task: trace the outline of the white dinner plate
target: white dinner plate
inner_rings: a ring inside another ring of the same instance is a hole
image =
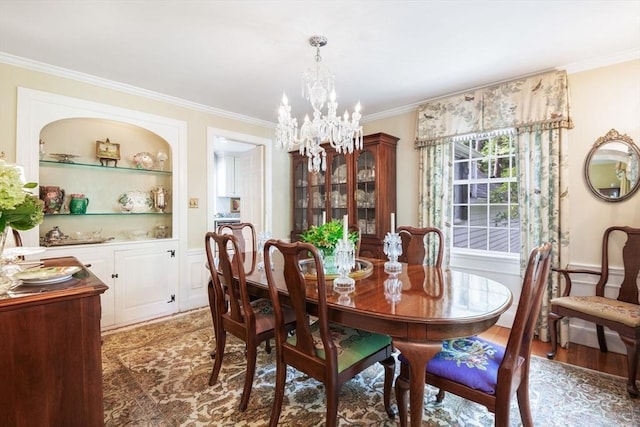
[[[28,247],[18,246],[16,247],[11,247],[5,248],[2,254],[2,258],[7,259],[12,259],[17,257],[24,256],[32,255],[44,252],[47,248],[39,246],[37,247]]]
[[[24,285],[40,285],[56,283],[70,279],[72,275],[81,270],[81,268],[77,266],[68,266],[64,267],[41,267],[28,269],[14,274],[14,278],[21,280]]]

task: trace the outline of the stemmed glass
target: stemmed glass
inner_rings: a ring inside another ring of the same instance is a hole
[[[398,257],[402,254],[402,248],[401,239],[399,234],[395,232],[388,232],[385,237],[383,242],[384,244],[383,249],[384,253],[389,257],[389,261],[385,262],[384,268],[385,272],[392,273],[396,273],[401,271],[402,267],[401,263],[397,261]]]
[[[264,258],[264,247],[267,241],[272,238],[272,233],[268,231],[263,231],[258,234],[257,247],[258,245],[258,254],[262,260],[257,264],[258,271],[265,271]],[[273,270],[275,265],[271,261],[271,269]],[[270,247],[270,252],[273,253],[274,247]]]

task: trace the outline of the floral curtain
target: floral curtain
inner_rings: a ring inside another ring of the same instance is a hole
[[[554,244],[553,265],[559,266],[568,259],[569,236],[568,229],[567,149],[567,130],[572,127],[569,111],[569,94],[566,71],[554,71],[436,100],[423,105],[418,108],[416,147],[420,153],[419,221],[421,226],[435,226],[443,228],[449,248],[450,236],[450,192],[452,176],[451,151],[452,142],[466,134],[485,133],[511,128],[518,133],[517,156],[518,160],[522,242],[521,257],[524,265],[531,250],[545,240]],[[537,334],[544,341],[548,341],[547,316],[549,299],[560,294],[561,290],[556,273],[552,275],[539,320]],[[565,345],[567,324],[561,327],[560,343]]]

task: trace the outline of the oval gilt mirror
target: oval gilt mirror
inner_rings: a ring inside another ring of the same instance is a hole
[[[624,134],[619,134],[615,129],[611,129],[605,136],[598,138],[588,154],[585,162],[584,171],[585,180],[595,196],[608,202],[617,202],[630,198],[640,187],[639,173],[640,151],[631,138]]]

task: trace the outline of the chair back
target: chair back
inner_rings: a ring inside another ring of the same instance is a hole
[[[601,270],[600,279],[596,286],[596,296],[605,296],[605,285],[607,284],[609,271],[609,254],[612,250],[614,246],[610,238],[614,234],[624,233],[626,240],[622,249],[622,257],[624,269],[624,275],[617,300],[634,304],[639,304],[638,293],[638,283],[640,268],[640,228],[634,228],[627,226],[611,226],[605,232],[603,238]]]
[[[245,222],[235,223],[223,224],[218,227],[217,234],[232,234],[236,239],[237,246],[235,249],[230,243],[227,247],[227,251],[240,251],[234,253],[243,253],[243,260],[250,252],[252,255],[252,261],[250,265],[245,267],[245,274],[248,275],[254,272],[257,258],[257,241],[255,229],[252,223]]]
[[[277,348],[283,352],[284,358],[288,364],[297,368],[301,366],[303,371],[309,373],[316,378],[324,378],[323,372],[337,372],[337,350],[330,333],[327,315],[326,288],[324,271],[320,256],[316,247],[308,243],[301,242],[289,243],[279,240],[271,240],[266,243],[264,253],[266,266],[271,262],[272,253],[268,249],[274,246],[282,255],[284,280],[288,294],[290,307],[294,310],[296,319],[295,334],[295,343],[287,342],[282,306],[279,299],[277,285],[274,279],[274,272],[270,269],[266,269],[266,275],[276,320],[276,338]],[[319,335],[321,339],[325,355],[324,361],[316,355],[316,346],[312,334],[309,315],[307,311],[307,294],[309,287],[313,287],[313,294],[317,298]],[[309,255],[315,266],[317,280],[312,284],[306,281],[300,266],[300,260],[309,259]]]
[[[510,399],[512,386],[514,382],[513,377],[521,368],[524,375],[528,375],[528,370],[533,336],[539,313],[544,293],[547,288],[550,266],[552,245],[547,242],[534,249],[530,254],[523,281],[522,289],[511,331],[507,343],[503,360],[498,370],[498,377],[496,395],[496,399],[500,399],[500,392],[501,388],[505,394],[501,395],[506,399]]]
[[[235,254],[241,254],[236,236],[232,234],[220,234],[208,231],[205,236],[205,247],[208,265],[211,273],[212,284],[209,288],[210,303],[217,311],[218,315],[227,314],[237,324],[255,325],[255,314],[251,307],[250,300],[246,284],[243,257]],[[216,266],[213,246],[217,246],[218,261]],[[237,274],[237,280],[233,278]],[[232,250],[228,250],[230,246]]]
[[[396,228],[402,242],[402,253],[398,258],[399,261],[414,265],[421,264],[427,264],[440,268],[442,265],[444,237],[440,229],[433,227],[423,227],[401,226]]]
[[[220,234],[233,234],[236,238],[240,252],[246,252],[249,250],[256,251],[257,244],[256,233],[255,229],[252,223],[244,222],[238,223],[219,224],[217,232]]]

